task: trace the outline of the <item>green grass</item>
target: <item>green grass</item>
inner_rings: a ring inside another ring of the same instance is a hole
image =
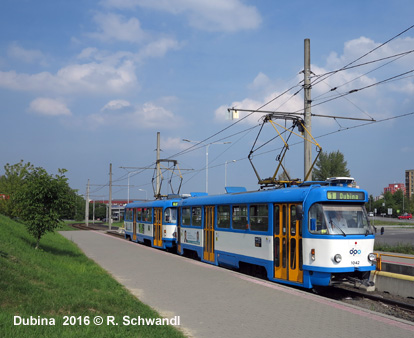
[[[378,220],[372,221],[371,219],[371,224],[375,226],[385,225],[400,226],[413,226],[414,228],[414,223],[410,221],[405,222],[401,222],[390,219],[389,220],[385,219],[386,220]]]
[[[40,250],[34,250],[35,242],[26,231],[23,225],[0,215],[0,337],[183,337],[182,333],[172,326],[131,326],[123,325],[123,316],[147,318],[161,318],[158,313],[138,300],[104,270],[83,254],[74,244],[58,234],[47,234],[40,240]],[[55,326],[38,326],[14,325],[13,316],[30,317],[55,318]],[[88,325],[63,326],[64,316],[87,318],[92,322]],[[106,322],[101,326],[93,325],[92,319],[101,315]],[[106,325],[107,316],[114,316],[119,325]]]
[[[391,252],[396,253],[407,254],[414,255],[414,244],[400,243],[396,245],[391,245],[383,243],[375,243],[374,248],[375,251]]]

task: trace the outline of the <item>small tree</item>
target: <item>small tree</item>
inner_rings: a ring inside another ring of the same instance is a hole
[[[23,160],[19,161],[21,162],[11,165],[8,163],[4,166],[5,174],[0,177],[0,193],[5,194],[11,198],[0,200],[0,212],[8,216],[17,216],[16,213],[15,206],[12,202],[13,195],[17,193],[23,184],[26,177],[33,169],[33,165],[29,162],[25,164]]]
[[[23,184],[19,190],[12,199],[15,204],[19,216],[25,223],[29,233],[36,239],[36,249],[38,249],[40,239],[46,232],[53,231],[59,226],[62,220],[62,215],[73,206],[73,200],[71,197],[71,190],[64,175],[66,169],[59,169],[59,174],[54,176],[47,173],[45,169],[37,167],[27,174]]]
[[[323,181],[330,177],[350,177],[350,172],[347,168],[347,163],[344,158],[344,155],[339,151],[327,153],[322,151],[315,165],[315,169],[313,171],[313,179]]]

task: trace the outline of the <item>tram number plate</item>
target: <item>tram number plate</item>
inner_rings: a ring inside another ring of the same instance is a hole
[[[351,261],[351,264],[354,265],[359,265],[360,263],[360,261]]]

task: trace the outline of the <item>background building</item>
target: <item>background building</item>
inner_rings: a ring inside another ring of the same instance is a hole
[[[406,193],[410,198],[414,193],[414,169],[410,169],[412,170],[406,170],[405,173],[405,183]]]
[[[389,193],[394,194],[396,191],[401,190],[402,190],[404,194],[406,192],[406,188],[404,184],[405,183],[392,183],[394,184],[389,184],[387,188],[386,186],[384,189],[384,195],[387,192],[391,192]]]

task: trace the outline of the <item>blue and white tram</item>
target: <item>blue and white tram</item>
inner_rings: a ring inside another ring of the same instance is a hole
[[[269,190],[187,198],[179,200],[178,239],[177,248],[179,255],[191,252],[205,262],[234,268],[249,267],[264,269],[269,280],[310,288],[317,285],[326,286],[344,279],[366,280],[370,270],[375,270],[374,239],[374,232],[368,221],[364,203],[368,201],[367,191],[324,183],[308,183],[301,186]]]
[[[125,238],[137,242],[146,243],[154,247],[165,249],[171,249],[176,247],[177,239],[177,211],[178,199],[168,199],[166,200],[159,200],[142,202],[138,201],[130,203],[125,206],[124,220],[125,234]]]

